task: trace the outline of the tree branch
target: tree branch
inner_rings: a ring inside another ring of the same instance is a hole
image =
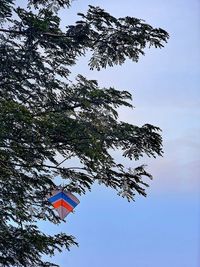
[[[60,170],[67,170],[65,169],[69,170],[72,169],[87,170],[83,167],[69,167],[65,168],[56,166],[49,165],[43,164],[40,165],[36,164],[31,165],[27,164],[20,164],[12,162],[9,162],[11,164],[15,166],[22,167],[34,168],[41,167]],[[0,159],[1,164],[4,165],[5,168],[6,166],[6,164],[4,164],[8,162],[3,160]]]
[[[48,32],[39,32],[43,35],[44,35],[52,37],[67,37],[71,38],[75,36],[71,36],[63,33],[64,34],[59,34]],[[2,29],[1,27],[0,32],[10,33],[17,34],[25,35],[29,32],[26,30],[22,31],[18,30],[14,30]]]

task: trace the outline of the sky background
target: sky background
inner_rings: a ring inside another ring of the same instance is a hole
[[[162,49],[146,49],[146,55],[137,63],[127,61],[124,65],[106,69],[99,72],[89,70],[86,59],[81,59],[73,69],[74,74],[80,73],[91,79],[98,79],[100,86],[113,86],[117,89],[130,91],[133,95],[133,101],[134,109],[120,109],[120,119],[139,126],[149,123],[159,126],[163,132],[164,157],[155,159],[142,159],[139,163],[148,164],[148,170],[155,178],[150,184],[147,198],[137,197],[135,202],[129,203],[125,200],[117,196],[116,192],[101,186],[94,186],[92,191],[79,198],[81,202],[76,208],[75,214],[70,214],[67,218],[67,222],[57,226],[41,224],[41,228],[57,233],[61,231],[74,235],[79,243],[79,248],[73,247],[70,252],[64,252],[55,257],[54,261],[62,267],[68,266],[73,267],[131,266],[138,267],[200,267],[200,166],[199,162],[200,156],[200,89],[200,1],[196,0],[142,0],[138,1],[132,0],[123,1],[117,0],[75,0],[70,9],[61,11],[63,25],[71,24],[77,20],[76,12],[86,12],[88,4],[100,6],[116,17],[130,16],[140,18],[155,27],[160,27],[166,30],[171,35],[168,44]],[[127,162],[127,166],[136,166],[140,164]]]

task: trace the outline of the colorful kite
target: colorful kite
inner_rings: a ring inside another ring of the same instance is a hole
[[[57,211],[61,219],[64,219],[69,213],[73,211],[73,210],[80,202],[74,195],[61,189],[62,190],[54,190],[48,200],[54,207]]]

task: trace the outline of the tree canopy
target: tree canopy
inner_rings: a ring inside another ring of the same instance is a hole
[[[53,236],[41,232],[37,225],[37,220],[44,220],[54,223],[61,222],[60,218],[55,214],[45,196],[58,185],[55,177],[61,177],[65,189],[78,194],[85,194],[91,187],[96,182],[115,189],[118,193],[130,201],[138,193],[145,196],[145,187],[149,186],[143,181],[145,176],[152,178],[143,166],[126,168],[122,163],[117,162],[113,155],[112,151],[117,149],[122,156],[133,160],[137,160],[144,155],[155,157],[162,154],[162,139],[158,127],[148,124],[139,127],[119,120],[117,109],[122,106],[131,107],[131,93],[111,88],[101,88],[96,80],[90,80],[80,74],[76,77],[76,82],[70,81],[70,68],[77,63],[78,58],[85,55],[89,50],[90,58],[88,64],[91,70],[95,69],[100,70],[105,67],[124,63],[127,58],[137,62],[147,46],[161,48],[168,38],[167,32],[159,28],[154,28],[140,19],[130,17],[116,18],[99,7],[89,6],[86,14],[79,13],[77,22],[73,25],[67,25],[65,32],[60,28],[59,8],[70,8],[71,0],[27,0],[27,8],[18,7],[14,0],[0,0],[0,145],[0,265],[7,267],[26,267],[55,266],[43,260],[42,255],[53,256],[56,250],[61,251],[63,247],[69,249],[71,245],[77,244],[74,237],[62,233]],[[72,165],[73,159],[76,165]]]

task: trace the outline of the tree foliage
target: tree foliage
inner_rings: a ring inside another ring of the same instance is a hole
[[[69,8],[72,1],[64,0],[27,0],[27,8],[17,7],[13,0],[0,0],[0,67],[1,71],[0,78],[0,204],[0,264],[7,267],[22,266],[32,267],[53,266],[50,262],[46,262],[42,259],[42,255],[54,256],[55,250],[61,251],[62,247],[69,249],[71,245],[77,244],[74,238],[63,233],[53,236],[42,233],[38,228],[37,220],[45,220],[55,223],[59,223],[60,219],[54,212],[47,201],[45,196],[57,185],[54,177],[61,177],[65,188],[80,195],[86,193],[96,181],[114,189],[121,195],[131,201],[137,193],[146,196],[145,187],[149,186],[143,181],[143,176],[152,177],[142,166],[127,169],[113,157],[112,151],[116,149],[121,152],[122,156],[137,160],[144,155],[155,157],[162,154],[162,139],[159,133],[160,128],[147,124],[140,127],[119,121],[118,117],[117,108],[122,106],[131,107],[131,94],[126,91],[120,91],[113,88],[100,88],[97,81],[78,75],[75,82],[70,82],[70,68],[76,63],[78,58],[90,51],[91,55],[88,63],[90,68],[99,70],[106,67],[124,63],[127,58],[137,62],[140,55],[144,55],[144,49],[147,45],[161,48],[168,38],[168,33],[159,28],[154,28],[139,19],[130,17],[116,18],[98,7],[90,6],[86,14],[78,13],[79,19],[76,24],[67,26],[65,33],[60,26],[60,19],[57,12],[61,7]],[[75,166],[71,165],[73,159],[79,163]]]

